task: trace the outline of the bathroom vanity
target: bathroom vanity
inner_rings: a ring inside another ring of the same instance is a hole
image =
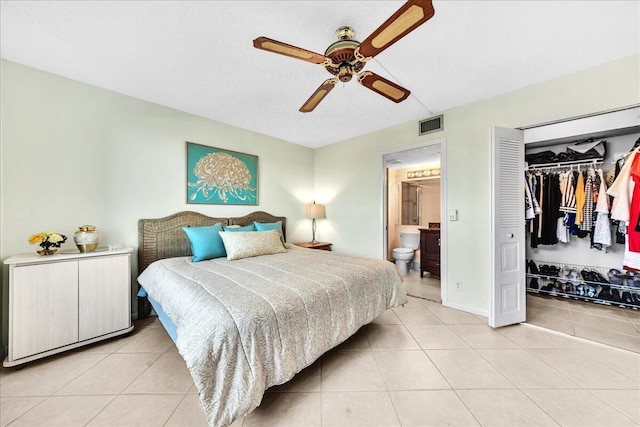
[[[420,228],[420,277],[423,277],[425,271],[430,273],[435,276],[440,277],[440,228]]]

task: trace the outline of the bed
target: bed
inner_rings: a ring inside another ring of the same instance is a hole
[[[224,238],[232,237],[270,238],[273,233],[284,241],[286,234],[286,218],[257,211],[244,217],[224,218],[209,217],[195,212],[183,212],[163,218],[139,220],[139,249],[138,260],[141,309],[147,310],[147,300],[171,336],[191,373],[199,393],[200,400],[211,426],[225,426],[259,406],[266,389],[286,382],[329,350],[341,343],[390,307],[404,304],[407,300],[401,277],[393,264],[387,261],[349,256],[299,247],[287,243],[274,253],[231,260],[224,256],[194,263],[190,243],[182,227],[202,227],[220,223],[224,225],[249,226],[255,222],[268,224],[281,223],[281,232],[254,233],[218,233]],[[227,245],[227,255],[232,256],[232,246]]]

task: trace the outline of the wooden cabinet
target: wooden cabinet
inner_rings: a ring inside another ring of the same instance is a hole
[[[104,339],[130,332],[133,328],[131,321],[131,291],[130,264],[131,248],[122,250],[72,254],[60,254],[44,257],[37,255],[20,255],[8,258],[5,262],[9,267],[9,345],[8,354],[3,366],[13,366]]]
[[[309,243],[311,242],[307,242],[303,243],[295,243],[296,246],[307,248],[320,250],[331,251],[331,248],[332,244],[331,243],[323,242]]]
[[[420,258],[420,274],[422,278],[425,271],[426,271],[438,277],[440,276],[440,229],[420,229],[420,249],[421,253]]]

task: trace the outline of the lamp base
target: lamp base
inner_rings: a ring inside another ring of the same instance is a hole
[[[315,239],[316,229],[316,220],[314,217],[312,220],[312,241],[308,243],[313,244],[315,244],[320,243]]]

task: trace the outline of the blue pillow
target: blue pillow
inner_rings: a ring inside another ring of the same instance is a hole
[[[224,231],[231,232],[242,232],[255,231],[254,225],[252,223],[251,225],[239,227],[224,227]]]
[[[282,243],[286,248],[282,228],[282,221],[278,221],[274,223],[264,223],[254,222],[254,224],[256,231],[260,232],[261,231],[276,230],[280,232],[280,238]]]
[[[192,261],[197,262],[205,260],[227,256],[222,239],[219,233],[223,228],[221,223],[216,223],[215,225],[198,227],[183,227],[183,230],[189,239],[191,244],[193,257]]]

